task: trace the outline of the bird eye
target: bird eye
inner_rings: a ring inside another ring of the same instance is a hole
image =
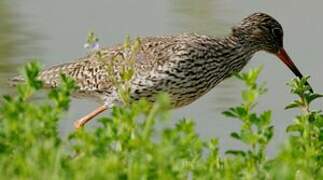
[[[283,32],[282,31],[280,28],[273,28],[272,30],[272,34],[276,37],[282,37],[283,36]]]

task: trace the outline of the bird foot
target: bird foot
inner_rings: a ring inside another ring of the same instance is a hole
[[[82,127],[96,116],[101,113],[107,109],[107,107],[108,106],[104,105],[102,106],[101,106],[96,109],[90,113],[86,115],[80,119],[75,122],[74,125],[75,128],[78,129],[82,128]]]

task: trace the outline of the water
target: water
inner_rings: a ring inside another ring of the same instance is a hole
[[[312,76],[310,82],[316,91],[323,92],[322,74],[323,64],[321,50],[323,23],[321,19],[323,15],[321,9],[323,2],[318,0],[310,2],[288,0],[284,1],[274,0],[266,2],[242,0],[238,1],[228,0],[176,0],[153,1],[149,0],[135,1],[130,0],[118,1],[104,1],[100,0],[84,1],[66,1],[62,0],[50,1],[39,0],[11,1],[1,0],[0,5],[0,72],[1,94],[10,92],[10,88],[5,82],[8,78],[17,73],[18,69],[31,58],[37,57],[45,67],[70,61],[85,54],[83,47],[88,31],[94,31],[99,35],[101,44],[107,46],[122,42],[128,33],[131,37],[172,34],[183,32],[194,32],[222,36],[230,32],[230,27],[246,16],[257,11],[265,12],[277,18],[284,27],[285,37],[285,47],[301,71]],[[196,120],[198,133],[204,138],[219,137],[222,152],[226,149],[243,146],[229,137],[230,132],[239,129],[239,122],[226,118],[220,113],[229,107],[240,103],[240,91],[244,86],[235,79],[228,79],[202,98],[190,105],[173,111],[172,122],[183,117],[190,117]],[[258,110],[272,109],[275,128],[275,135],[267,153],[272,154],[283,141],[286,136],[285,130],[297,111],[284,111],[283,108],[294,98],[285,83],[294,76],[276,57],[265,53],[258,53],[244,70],[264,64],[264,69],[260,80],[266,81],[270,91],[259,102]],[[98,104],[85,100],[73,99],[71,109],[66,115],[66,119],[61,124],[61,131],[64,136],[72,130],[73,121],[95,108]],[[313,104],[315,108],[323,109],[322,100]]]

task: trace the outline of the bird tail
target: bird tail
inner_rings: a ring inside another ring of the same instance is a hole
[[[63,73],[67,73],[68,75],[68,72],[65,72],[67,68],[66,67],[71,64],[70,63],[66,63],[66,64],[59,65],[40,71],[38,75],[37,79],[43,81],[44,88],[49,87],[55,87],[60,78],[60,74]],[[18,75],[11,78],[8,81],[8,82],[10,86],[14,87],[25,82],[25,80],[23,76],[22,75]]]
[[[11,78],[8,80],[8,84],[13,87],[17,86],[17,85],[25,82],[25,78],[24,80],[23,76],[19,75],[18,76],[14,76],[16,77]]]

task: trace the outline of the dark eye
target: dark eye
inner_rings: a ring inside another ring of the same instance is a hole
[[[280,28],[273,28],[272,31],[273,36],[277,38],[279,38],[283,36],[283,32],[282,31]]]

